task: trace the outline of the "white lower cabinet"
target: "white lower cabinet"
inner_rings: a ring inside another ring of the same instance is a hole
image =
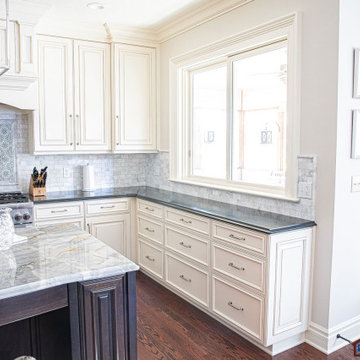
[[[132,253],[131,238],[131,233],[130,200],[126,198],[117,198],[113,199],[94,200],[84,201],[47,203],[35,205],[35,224],[40,227],[44,226],[66,224],[74,224],[87,231],[120,253],[130,258],[137,257]]]
[[[99,216],[87,218],[87,222],[88,230],[92,235],[125,256],[129,253],[130,249],[130,214],[116,214],[118,215]]]
[[[213,311],[217,314],[237,327],[260,341],[263,341],[263,324],[264,304],[264,300],[263,298],[223,280],[219,277],[213,275]]]
[[[138,249],[139,253],[138,258],[139,265],[157,277],[163,280],[163,250],[159,248],[140,239],[138,243]]]
[[[301,337],[308,327],[311,276],[312,240],[312,228],[301,229],[274,234],[268,234],[243,228],[243,227],[216,220],[137,199],[137,207],[138,237],[139,261],[142,270],[168,288],[262,348],[274,354],[298,344]],[[149,235],[146,227],[154,231]],[[149,226],[156,224],[156,228]]]

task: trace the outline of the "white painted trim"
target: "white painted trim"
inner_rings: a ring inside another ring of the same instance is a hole
[[[225,1],[221,0],[216,0],[196,8],[189,12],[175,19],[172,18],[168,20],[162,25],[155,29],[159,43],[164,42],[209,21],[221,16],[231,11],[250,3],[255,0],[229,0]]]
[[[297,201],[297,157],[299,153],[300,123],[300,92],[299,88],[300,76],[300,41],[299,16],[296,12],[224,39],[206,45],[171,59],[169,67],[170,111],[170,177],[172,181],[186,182],[194,185],[205,186],[234,191],[240,190],[257,195],[268,194],[268,197],[272,197]],[[225,58],[231,61],[230,57],[236,54],[271,44],[279,40],[288,40],[288,60],[290,71],[288,71],[289,84],[288,89],[288,114],[287,133],[286,165],[287,171],[286,183],[284,189],[272,187],[243,184],[238,185],[234,182],[221,182],[215,179],[208,180],[204,179],[190,179],[184,171],[186,163],[184,154],[188,149],[187,143],[188,139],[186,112],[188,108],[188,100],[184,93],[186,88],[189,71],[199,66],[206,66],[210,63],[215,63]]]
[[[346,338],[349,338],[352,342],[358,340],[360,337],[360,315],[359,315],[340,324],[329,329],[322,326],[313,322],[311,322],[308,329],[306,333],[306,337],[305,341],[310,345],[314,347],[320,351],[328,355],[349,344],[341,339],[337,339],[336,337],[339,333]]]

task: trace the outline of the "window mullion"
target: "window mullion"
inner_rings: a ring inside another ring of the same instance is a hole
[[[227,122],[226,155],[226,180],[230,182],[231,181],[232,157],[232,133],[233,113],[232,108],[233,110],[233,79],[232,62],[229,58],[227,61],[227,90],[226,94],[227,98]]]

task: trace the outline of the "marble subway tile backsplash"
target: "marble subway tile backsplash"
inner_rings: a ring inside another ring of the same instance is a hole
[[[235,192],[219,190],[200,186],[196,186],[169,181],[169,152],[163,152],[152,154],[132,154],[72,155],[35,155],[29,154],[29,145],[28,141],[29,123],[26,114],[11,116],[9,110],[6,116],[0,107],[0,119],[9,116],[13,119],[14,125],[17,171],[17,185],[0,186],[0,192],[7,191],[21,190],[27,192],[31,173],[35,165],[38,169],[48,165],[48,176],[47,191],[78,190],[82,188],[82,165],[90,164],[95,166],[96,187],[101,188],[127,186],[141,186],[145,185],[153,187],[229,203],[311,220],[315,220],[315,199],[316,169],[317,165],[315,157],[300,156],[298,160],[298,202],[294,202]],[[64,178],[64,167],[68,170],[69,176]]]
[[[219,190],[201,186],[197,186],[169,181],[169,152],[161,152],[161,153],[149,155],[151,159],[148,163],[146,182],[148,186],[181,193],[207,198],[212,200],[234,204],[266,211],[313,220],[315,217],[315,197],[316,171],[317,163],[315,157],[302,156],[298,158],[298,192],[299,202],[292,202],[284,200],[229,191]]]

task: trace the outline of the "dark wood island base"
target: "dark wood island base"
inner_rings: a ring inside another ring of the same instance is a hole
[[[136,307],[136,270],[121,275],[67,284],[5,299],[0,300],[0,360],[12,360],[18,356],[25,355],[31,355],[38,360],[62,360],[66,359],[79,360],[137,360]]]

